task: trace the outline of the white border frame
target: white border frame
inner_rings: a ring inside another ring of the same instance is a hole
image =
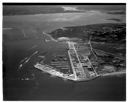
[[[22,2],[20,3],[126,3],[126,28],[127,28],[127,17],[128,16],[127,13],[127,8],[128,10],[127,3],[128,1],[126,0],[94,0],[96,1],[92,0],[85,0],[87,1],[83,0],[69,0],[71,1],[67,0],[60,0],[62,1],[58,0],[12,0],[14,1],[10,0],[0,0],[0,10],[1,8],[0,13],[0,17],[1,21],[0,26],[0,33],[1,31],[0,42],[1,46],[0,47],[0,59],[1,57],[0,62],[1,67],[0,74],[0,83],[1,81],[0,88],[0,101],[3,101],[3,82],[2,78],[3,80],[2,68],[3,64],[2,66],[2,21],[3,17],[2,12],[3,8],[2,10],[2,3],[6,3],[8,2],[13,3],[17,2],[18,3]],[[126,46],[127,44],[126,49],[126,67],[127,67],[128,66],[127,61],[127,52],[128,42],[126,42]],[[126,89],[126,100],[128,96],[127,91],[127,86]],[[126,32],[126,41],[128,38],[127,34]],[[127,85],[128,80],[127,80],[126,81],[126,87]],[[126,74],[127,73],[128,69],[126,68]],[[95,102],[93,101],[85,101],[88,102]],[[127,74],[126,75],[126,79],[127,79],[128,79],[127,76]],[[127,33],[128,32],[128,29],[127,29],[126,30]],[[79,101],[73,101],[76,102],[81,102]],[[106,101],[100,101],[103,102],[108,102]],[[125,102],[123,101],[117,101],[120,102]],[[115,102],[113,101],[108,101],[111,102]],[[50,101],[46,101],[44,102],[48,102]],[[66,102],[71,102],[69,101],[68,101]]]

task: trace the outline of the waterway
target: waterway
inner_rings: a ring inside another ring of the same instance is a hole
[[[103,100],[108,100],[106,101],[112,100],[116,101],[117,100],[125,100],[125,91],[126,89],[125,76],[118,77],[114,76],[104,77],[100,77],[96,79],[90,81],[78,82],[74,82],[66,80],[62,80],[61,78],[56,77],[52,77],[47,74],[39,74],[38,72],[38,78],[34,81],[18,81],[12,82],[12,86],[9,88],[5,89],[7,94],[6,98],[12,100],[92,100],[96,101]]]

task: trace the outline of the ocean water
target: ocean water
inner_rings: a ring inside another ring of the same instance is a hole
[[[126,22],[126,18],[125,15],[119,15],[121,14],[116,15],[112,14],[108,14],[104,12],[96,11],[87,11],[89,12],[81,13],[60,13],[48,14],[44,14],[28,15],[24,15],[8,16],[4,16],[3,19],[3,25],[5,28],[12,27],[28,29],[28,28],[30,29],[31,28],[41,30],[46,32],[50,32],[58,28],[69,26],[87,25],[89,24],[106,23],[124,23]],[[120,19],[120,21],[110,20],[107,19]]]
[[[6,91],[4,95],[6,95],[5,100],[7,99],[8,100],[86,100],[86,101],[88,100],[93,101],[91,100],[97,101],[101,100],[108,101],[118,101],[125,100],[125,96],[126,92],[125,91],[126,89],[125,76],[119,77],[114,76],[102,77],[90,81],[80,82],[74,82],[66,80],[56,77],[52,77],[46,74],[40,74],[38,73],[38,79],[37,79],[34,81],[18,81],[12,82],[13,85],[9,87],[4,89]],[[40,75],[40,78],[39,76]]]

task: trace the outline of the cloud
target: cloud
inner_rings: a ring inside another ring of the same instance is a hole
[[[81,10],[77,9],[77,7],[71,6],[73,7],[69,6],[63,6],[61,7],[65,10],[63,11],[79,11]]]

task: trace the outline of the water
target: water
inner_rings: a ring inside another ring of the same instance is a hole
[[[113,101],[120,100],[125,100],[125,76],[121,77],[104,77],[95,79],[91,81],[83,82],[79,82],[77,83],[69,81],[66,81],[56,77],[51,77],[48,75],[42,74],[44,75],[39,74],[38,74],[38,79],[35,81],[30,81],[26,82],[22,81],[23,82],[17,82],[21,85],[13,85],[16,87],[8,89],[7,88],[8,92],[7,98],[13,100],[13,99],[16,100],[98,100],[96,101],[103,100],[115,100]],[[40,75],[40,79],[39,76],[39,75]]]
[[[23,15],[9,16],[5,16],[3,17],[4,27],[8,27],[7,28],[11,26],[12,27],[24,28],[24,29],[29,27],[30,30],[31,26],[34,30],[35,29],[41,30],[47,32],[51,32],[51,31],[61,27],[69,26],[86,25],[90,24],[105,23],[120,23],[120,22],[123,23],[127,20],[125,20],[125,15],[119,15],[109,14],[97,11],[87,11],[89,12],[81,13],[62,13],[48,14],[44,14],[28,15]],[[111,19],[113,18],[122,20],[119,22],[113,20],[108,20],[106,19]]]

